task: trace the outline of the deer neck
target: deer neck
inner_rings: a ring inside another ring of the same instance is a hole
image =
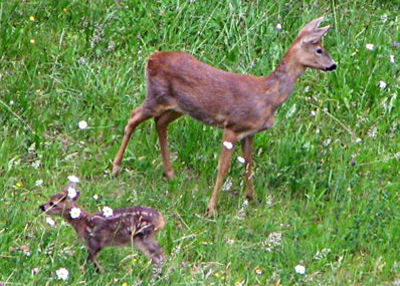
[[[280,106],[287,100],[294,88],[294,86],[298,78],[304,73],[305,67],[301,64],[299,62],[295,55],[294,51],[291,49],[289,49],[274,72],[269,76],[267,78],[267,91],[272,97],[275,106]]]
[[[83,237],[87,226],[88,226],[88,220],[91,214],[87,212],[79,206],[75,206],[75,207],[80,209],[81,213],[79,217],[77,218],[72,218],[70,214],[71,209],[70,211],[64,213],[64,218],[74,229],[78,235],[79,237]]]

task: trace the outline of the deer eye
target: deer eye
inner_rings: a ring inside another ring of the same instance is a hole
[[[322,53],[322,49],[321,48],[317,48],[316,51],[317,54],[321,54]]]
[[[51,202],[48,204],[52,207],[56,205],[52,202]]]

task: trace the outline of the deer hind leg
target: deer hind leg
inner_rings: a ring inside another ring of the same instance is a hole
[[[245,137],[241,142],[242,146],[242,150],[243,156],[245,160],[245,176],[246,192],[246,196],[248,200],[252,200],[254,197],[253,177],[252,168],[252,153],[253,135],[252,135]]]
[[[217,177],[212,196],[208,204],[208,208],[207,213],[208,216],[215,214],[218,195],[219,192],[227,173],[229,169],[232,154],[234,146],[237,140],[237,134],[233,131],[226,129],[223,136],[223,144],[218,164],[218,172]]]
[[[166,112],[155,118],[157,132],[158,134],[160,147],[165,169],[164,174],[168,180],[172,180],[175,175],[171,164],[169,150],[168,146],[167,131],[168,124],[180,117],[182,114],[171,110]]]
[[[153,269],[154,275],[158,277],[161,273],[162,267],[163,264],[165,259],[165,255],[163,250],[157,241],[155,240],[153,236],[137,236],[134,240],[134,246],[141,251],[144,255],[150,259],[153,265]]]
[[[121,162],[126,148],[130,138],[137,125],[142,122],[148,119],[152,116],[151,112],[142,105],[142,106],[139,107],[132,111],[130,118],[127,125],[125,126],[123,140],[118,152],[114,159],[113,164],[112,174],[113,176],[117,176],[119,174]]]

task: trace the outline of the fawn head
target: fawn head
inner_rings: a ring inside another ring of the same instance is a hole
[[[74,185],[70,185],[62,192],[58,194],[53,195],[48,202],[40,206],[39,207],[40,210],[48,214],[53,215],[62,215],[67,212],[74,207],[77,206],[76,201],[79,197],[80,193],[79,192],[75,190]]]
[[[327,33],[330,28],[330,24],[324,27],[318,27],[320,23],[324,20],[323,16],[312,21],[304,26],[299,33],[298,38],[292,50],[297,58],[299,63],[303,66],[321,70],[326,71],[331,71],[336,69],[337,65],[332,59],[321,44],[321,40],[323,36]]]

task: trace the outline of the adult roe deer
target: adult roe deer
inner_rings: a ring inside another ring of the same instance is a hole
[[[218,194],[229,167],[234,144],[241,140],[243,155],[246,165],[245,170],[246,196],[251,200],[254,195],[251,167],[252,163],[252,143],[254,134],[272,127],[277,108],[284,103],[292,91],[297,80],[307,67],[328,71],[334,70],[337,66],[321,45],[321,38],[329,31],[330,26],[318,27],[325,17],[320,17],[307,24],[299,33],[297,38],[286,53],[275,71],[265,77],[230,73],[213,67],[199,61],[189,54],[182,52],[161,52],[157,51],[149,57],[146,68],[147,96],[144,103],[132,111],[129,121],[125,128],[122,144],[113,162],[113,177],[119,173],[121,161],[126,147],[132,133],[138,124],[153,117],[155,121],[163,160],[165,167],[164,173],[168,179],[174,178],[174,173],[171,165],[167,140],[167,127],[169,123],[183,115],[188,115],[206,124],[224,129],[222,149],[218,164],[218,173],[212,196],[208,205],[208,215],[215,213]]]
[[[75,191],[75,184],[70,184],[63,192],[52,196],[49,201],[39,207],[41,211],[51,215],[59,215],[74,228],[79,238],[83,239],[86,245],[89,254],[88,258],[95,266],[98,271],[102,269],[96,258],[97,254],[104,248],[108,246],[117,246],[132,245],[137,248],[152,261],[155,274],[160,274],[165,255],[162,249],[155,239],[156,234],[164,228],[165,222],[163,216],[152,208],[139,206],[119,209],[115,210],[108,208],[99,213],[93,214],[86,211],[75,202],[79,197],[79,192]],[[72,190],[72,197],[70,192]]]

